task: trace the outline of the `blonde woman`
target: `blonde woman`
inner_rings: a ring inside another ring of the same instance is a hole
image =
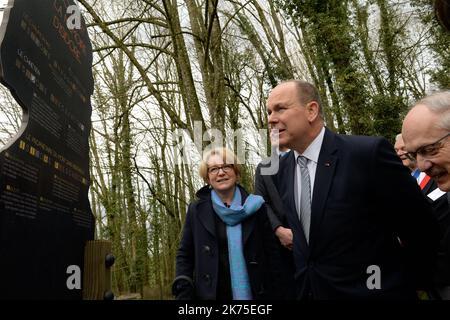
[[[200,175],[207,184],[196,193],[198,200],[190,203],[176,260],[176,277],[172,287],[173,293],[177,299],[222,300],[245,300],[273,298],[276,291],[272,284],[277,278],[278,253],[275,240],[269,224],[263,198],[255,195],[249,194],[238,184],[241,170],[236,157],[231,151],[225,148],[217,148],[206,153],[200,166]]]

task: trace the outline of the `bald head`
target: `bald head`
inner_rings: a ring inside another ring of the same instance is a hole
[[[425,105],[419,104],[412,108],[404,119],[402,129],[402,136],[405,143],[409,144],[408,149],[414,148],[408,151],[413,151],[420,146],[415,145],[411,145],[411,141],[415,136],[420,135],[426,135],[427,131],[431,129],[439,130],[439,119],[438,115],[434,113]]]
[[[439,121],[435,124],[442,128],[450,131],[450,89],[445,91],[440,91],[425,97],[417,102],[414,106],[424,106],[428,108],[430,112],[434,113],[439,117]]]

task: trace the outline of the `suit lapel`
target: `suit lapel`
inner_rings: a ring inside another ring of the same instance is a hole
[[[211,200],[209,199],[205,199],[204,201],[200,202],[197,206],[197,211],[200,222],[211,235],[215,236],[215,222],[214,217],[215,213],[213,209]]]
[[[316,238],[319,233],[319,228],[324,215],[324,209],[335,172],[338,160],[337,156],[335,155],[336,149],[334,142],[335,138],[335,134],[326,129],[321,149],[318,160],[316,171],[313,194],[311,206],[311,215],[310,238],[309,244],[312,251]]]

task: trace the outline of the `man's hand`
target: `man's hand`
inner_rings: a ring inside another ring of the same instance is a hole
[[[293,240],[293,235],[291,229],[285,228],[281,226],[280,226],[275,230],[275,234],[278,238],[281,244],[285,247],[290,250],[292,250]]]

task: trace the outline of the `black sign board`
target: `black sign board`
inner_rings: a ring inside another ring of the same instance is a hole
[[[88,200],[88,189],[90,184],[88,139],[91,126],[90,120],[91,110],[90,97],[93,91],[92,62],[92,50],[86,27],[78,9],[72,0],[9,0],[0,29],[0,75],[2,83],[8,87],[25,112],[20,132],[0,152],[0,298],[29,298],[80,299],[82,279],[78,271],[83,269],[83,255],[85,242],[94,238],[94,220]]]

